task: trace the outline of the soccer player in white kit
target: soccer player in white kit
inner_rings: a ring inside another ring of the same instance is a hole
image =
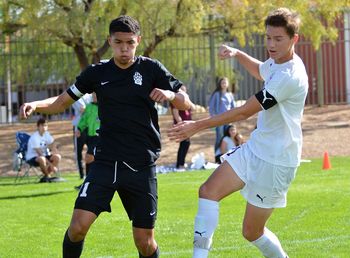
[[[263,89],[248,99],[244,105],[228,111],[219,115],[202,119],[197,121],[186,121],[178,124],[168,131],[170,139],[181,141],[204,129],[247,119],[258,112],[257,126],[246,143],[231,150],[221,157],[224,161],[199,189],[199,205],[194,228],[194,258],[207,257],[212,243],[213,235],[218,223],[219,203],[223,198],[239,190],[247,202],[243,223],[243,236],[261,251],[265,257],[283,258],[288,257],[276,235],[265,226],[274,209],[286,206],[286,197],[288,188],[300,163],[302,144],[302,134],[301,123],[305,101],[308,90],[308,79],[305,67],[300,57],[295,54],[294,47],[298,40],[298,32],[300,21],[298,14],[285,8],[279,8],[269,14],[265,21],[266,33],[266,46],[270,57],[266,62],[261,62],[239,50],[225,45],[221,46],[218,54],[221,59],[234,58],[256,78],[264,81]]]

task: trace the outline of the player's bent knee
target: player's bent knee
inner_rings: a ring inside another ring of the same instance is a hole
[[[135,244],[137,248],[140,253],[145,255],[148,256],[152,254],[156,250],[153,250],[154,244],[153,245],[154,240],[152,239],[145,239],[137,238],[139,239],[135,239]]]
[[[86,235],[89,229],[89,226],[85,225],[78,221],[72,221],[70,225],[70,235],[74,238],[84,238]]]
[[[242,234],[244,238],[250,242],[254,241],[260,237],[263,233],[263,230],[254,229],[254,228],[248,225],[243,225]]]
[[[212,197],[208,187],[205,183],[201,185],[199,189],[199,198],[210,199],[212,198],[210,197]]]
[[[142,253],[145,253],[146,250],[149,249],[150,245],[151,247],[151,242],[145,239],[135,239],[135,245],[136,245],[138,250],[142,251]]]
[[[141,254],[147,256],[145,257],[152,255],[155,251],[157,246],[154,237],[154,233],[152,229],[135,228],[134,226],[133,231],[134,243],[138,250]]]

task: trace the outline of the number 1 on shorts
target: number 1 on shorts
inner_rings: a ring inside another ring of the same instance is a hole
[[[80,197],[87,197],[87,190],[90,183],[91,182],[86,182],[84,185],[82,190],[80,194]]]

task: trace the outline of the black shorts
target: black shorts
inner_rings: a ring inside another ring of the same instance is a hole
[[[154,226],[157,214],[157,202],[158,198],[157,189],[157,179],[155,166],[147,166],[136,170],[127,164],[121,161],[115,162],[106,162],[97,160],[91,164],[90,171],[81,188],[75,203],[75,209],[81,209],[93,212],[98,216],[103,211],[111,212],[111,208],[110,203],[114,195],[115,191],[117,191],[130,220],[131,220],[134,227],[152,229]]]
[[[31,158],[32,159],[26,161],[26,163],[32,166],[37,167],[39,166],[39,164],[36,160],[37,157],[35,157]],[[53,155],[48,155],[46,156],[45,156],[48,161],[50,161],[50,159],[52,156]]]

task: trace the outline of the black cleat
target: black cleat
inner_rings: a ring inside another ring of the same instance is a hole
[[[76,191],[80,191],[80,190],[82,186],[82,184],[78,186],[75,186],[74,189],[78,190]]]
[[[46,176],[43,176],[39,181],[39,183],[45,183],[50,182],[50,178]]]

